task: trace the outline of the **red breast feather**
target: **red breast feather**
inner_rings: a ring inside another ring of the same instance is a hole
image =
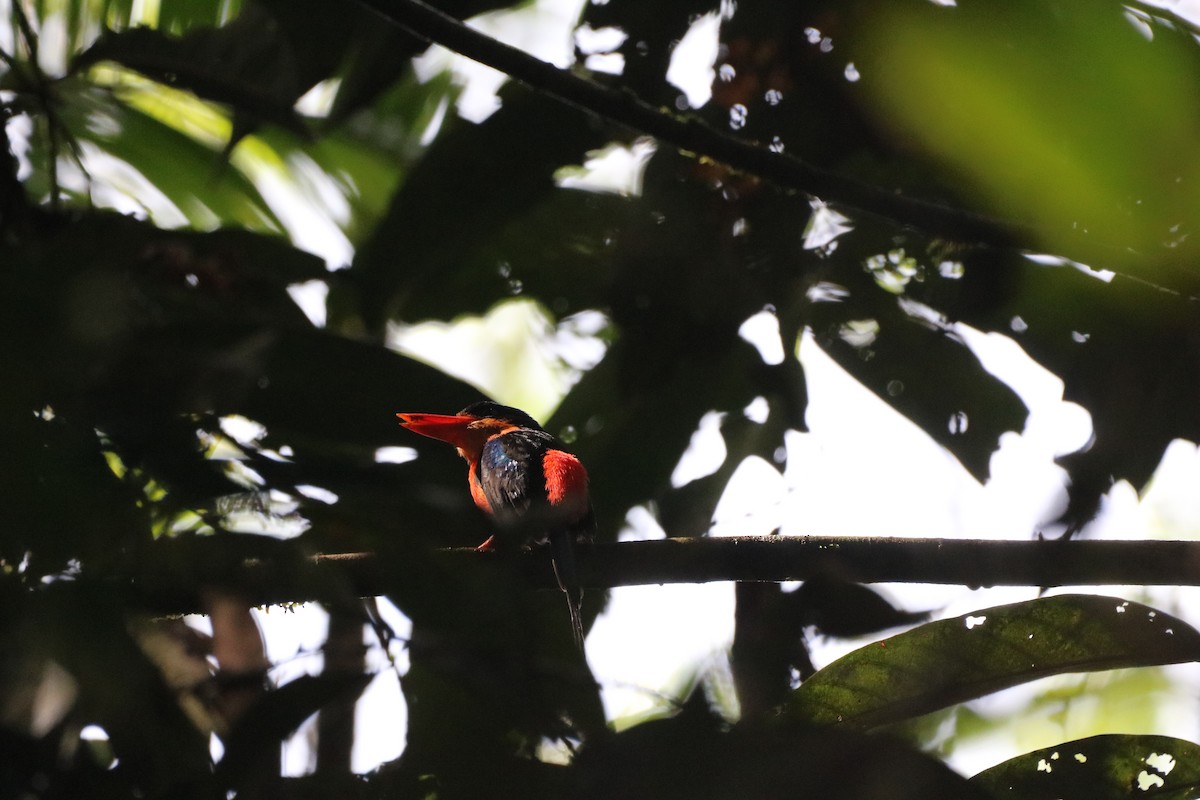
[[[543,459],[543,468],[545,480],[545,490],[549,504],[558,511],[555,515],[568,522],[577,522],[587,514],[589,505],[588,490],[588,476],[586,470],[578,458],[571,454],[557,449],[547,449]]]

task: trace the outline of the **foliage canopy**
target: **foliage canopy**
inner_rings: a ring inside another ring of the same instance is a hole
[[[614,542],[629,509],[648,504],[670,537],[703,536],[728,478],[748,455],[775,461],[787,430],[805,430],[805,379],[795,351],[806,334],[855,378],[922,428],[982,482],[1002,434],[1022,429],[1028,410],[965,343],[967,329],[1011,334],[1093,417],[1094,441],[1062,459],[1072,481],[1058,529],[1081,530],[1115,478],[1143,487],[1172,439],[1200,440],[1197,238],[1200,180],[1189,154],[1200,126],[1200,53],[1195,25],[1154,5],[1067,0],[756,3],[612,0],[575,9],[572,70],[533,71],[501,89],[498,110],[475,122],[454,113],[463,87],[424,57],[430,10],[414,0],[165,0],[161,3],[12,1],[0,34],[0,418],[7,511],[0,535],[0,747],[0,788],[25,796],[288,796],[306,791],[361,797],[713,797],[818,793],[825,797],[1124,797],[1152,785],[1161,797],[1194,796],[1198,745],[1161,736],[1101,735],[1015,758],[968,780],[897,736],[913,719],[1044,675],[1197,661],[1200,635],[1184,620],[1112,597],[1056,596],[921,625],[814,671],[804,650],[803,627],[863,634],[908,621],[836,576],[788,594],[773,585],[740,585],[732,659],[741,719],[724,719],[698,690],[670,716],[612,733],[587,666],[572,650],[558,597],[532,590],[523,566],[488,560],[451,572],[435,550],[478,544],[483,525],[461,487],[460,466],[393,426],[398,406],[448,412],[478,399],[480,389],[392,348],[398,326],[486,313],[518,297],[531,303],[548,340],[590,330],[605,348],[597,364],[554,363],[573,382],[545,426],[571,442],[595,479],[601,542]],[[282,593],[322,597],[351,641],[367,619],[386,642],[388,626],[363,610],[348,579],[310,570],[312,554],[371,550],[379,555],[379,586],[413,623],[401,684],[410,710],[404,755],[367,779],[351,777],[330,745],[309,785],[281,783],[271,759],[280,741],[313,712],[350,704],[365,685],[362,654],[328,658],[326,672],[266,690],[263,645],[224,576],[250,560],[276,564]],[[709,99],[694,109],[666,75],[682,39],[706,25],[720,32]],[[670,478],[702,416],[716,410],[728,455],[715,473],[676,487]],[[635,187],[598,189],[584,163],[621,152],[641,154]],[[216,675],[185,626],[153,614],[203,609],[213,616]],[[764,312],[777,327],[786,357],[765,360],[740,331]],[[457,20],[502,9],[499,3],[446,0],[437,7]],[[513,54],[486,37],[479,56],[507,64]],[[1071,772],[1042,769],[1058,752],[1072,754]],[[324,297],[316,323],[294,298]],[[109,736],[103,748],[79,737],[93,723]],[[207,739],[215,731],[225,750],[215,762]],[[415,447],[408,462],[384,454]]]

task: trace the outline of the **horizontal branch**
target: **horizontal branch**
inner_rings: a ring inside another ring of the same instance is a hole
[[[585,587],[598,589],[624,586],[725,581],[778,582],[831,576],[862,583],[886,582],[956,584],[974,588],[996,586],[1141,585],[1200,585],[1200,541],[1016,541],[815,537],[733,537],[729,538],[686,538],[593,545],[579,548],[577,563]],[[146,569],[141,577],[124,580],[145,606],[161,611],[181,613],[198,609],[197,599],[205,586],[213,585],[235,590],[254,605],[337,599],[383,594],[387,567],[369,552],[318,556],[283,564],[264,558],[233,565],[226,563],[206,577],[205,557],[189,557],[185,570]],[[544,550],[512,555],[521,560],[532,587],[549,589],[556,586]],[[434,555],[448,571],[502,558],[470,549],[449,549]]]
[[[791,154],[774,151],[758,143],[731,136],[694,117],[681,115],[648,104],[628,90],[610,88],[541,60],[475,30],[420,0],[360,0],[364,5],[423,40],[439,44],[477,62],[492,67],[534,89],[591,114],[672,145],[681,150],[718,161],[734,169],[753,174],[782,187],[798,190],[830,202],[845,204],[942,237],[1007,246],[1034,241],[1031,227],[899,194],[815,166]]]

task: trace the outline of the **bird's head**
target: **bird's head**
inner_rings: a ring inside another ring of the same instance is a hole
[[[397,413],[401,426],[416,433],[448,443],[456,447],[460,455],[473,464],[477,461],[486,442],[493,437],[517,429],[542,430],[541,426],[525,412],[489,401],[482,401],[473,404],[454,415],[419,413]]]

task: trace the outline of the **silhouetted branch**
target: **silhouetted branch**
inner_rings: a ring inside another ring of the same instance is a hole
[[[724,581],[756,581],[775,582],[830,576],[863,583],[884,582],[959,584],[971,587],[1101,585],[1200,585],[1200,541],[1006,541],[878,538],[736,537],[673,539],[605,544],[579,548],[579,575],[588,588]],[[319,556],[288,563],[256,559],[233,566],[225,562],[207,568],[205,557],[190,557],[187,571],[170,574],[146,564],[142,574],[123,578],[143,605],[164,612],[186,613],[200,608],[192,603],[202,586],[213,584],[238,590],[250,603],[261,605],[314,600],[342,602],[351,597],[380,595],[386,583],[387,567],[368,552]],[[523,561],[528,579],[533,587],[551,589],[556,587],[545,552],[513,554]],[[438,551],[434,555],[448,571],[501,557],[469,548]]]
[[[387,19],[424,40],[441,45],[478,62],[501,71],[528,86],[582,110],[656,138],[682,150],[719,161],[732,168],[754,174],[783,187],[799,190],[831,202],[842,203],[941,236],[1004,246],[1033,241],[1033,230],[1026,226],[898,194],[816,167],[790,154],[774,152],[764,146],[725,134],[700,120],[651,106],[629,91],[609,88],[543,61],[474,30],[420,0],[358,0]]]

